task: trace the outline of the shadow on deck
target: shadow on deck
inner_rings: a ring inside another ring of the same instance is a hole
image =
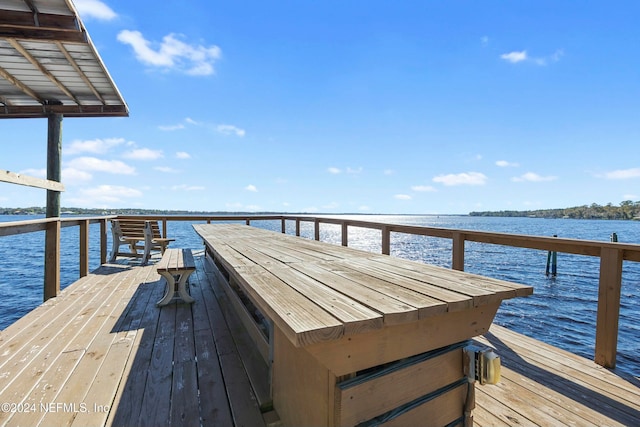
[[[197,256],[197,272],[191,276],[191,294],[197,301],[192,305],[176,302],[159,309],[156,304],[162,297],[164,284],[152,265],[142,267],[133,260],[130,265],[110,264],[102,266],[0,333],[0,402],[7,402],[0,412],[0,425],[106,425],[257,426],[266,424],[205,270],[202,256]],[[268,421],[274,414],[266,414]]]
[[[211,273],[211,265],[201,253],[196,254],[197,270],[191,277],[191,294],[197,301],[192,305],[176,302],[159,309],[155,303],[161,299],[164,286],[153,266],[113,264],[104,266],[66,289],[59,297],[50,300],[0,333],[0,403],[4,403],[0,412],[0,425],[94,425],[255,426],[277,424],[277,417],[264,402],[268,391],[264,386],[250,382],[247,370],[267,368],[246,361],[250,357],[232,320],[228,323],[223,314],[228,309]],[[506,425],[636,425],[640,422],[640,388],[587,360],[496,326],[478,342],[496,347],[503,361],[503,380],[497,386],[477,386],[474,422],[481,426]]]

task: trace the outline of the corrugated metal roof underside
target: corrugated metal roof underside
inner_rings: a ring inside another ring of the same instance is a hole
[[[90,39],[72,3],[66,0],[0,0],[0,118],[44,117],[51,113],[61,113],[68,117],[101,116],[128,116],[128,108]]]

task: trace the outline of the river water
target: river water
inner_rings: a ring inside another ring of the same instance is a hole
[[[594,355],[599,265],[599,258],[558,253],[558,273],[556,277],[547,277],[545,273],[548,252],[465,242],[465,271],[533,286],[534,296],[503,301],[494,322],[521,333],[592,359]],[[640,243],[640,222],[527,218],[500,218],[457,216],[407,216],[367,215],[347,217],[369,221],[471,230],[493,231],[517,234],[609,241],[612,233],[616,233],[620,242]],[[0,330],[5,328],[41,303],[43,290],[44,231],[0,238]],[[640,377],[640,292],[640,263],[624,262],[619,330],[617,368],[622,373]],[[393,233],[391,239],[391,255],[449,268],[451,264],[451,240]],[[79,278],[79,227],[62,228],[61,287],[66,287]],[[168,222],[168,235],[176,240],[172,247],[202,249],[202,243],[189,222]],[[380,231],[349,227],[349,246],[380,253]],[[99,267],[99,226],[95,223],[90,230],[90,270]],[[320,240],[337,244],[341,243],[340,226],[322,224]],[[252,225],[280,232],[280,221],[253,221]],[[313,224],[302,222],[301,237],[313,238]],[[38,218],[33,216],[0,216],[0,221],[14,221]],[[293,222],[288,222],[287,234],[295,234]]]

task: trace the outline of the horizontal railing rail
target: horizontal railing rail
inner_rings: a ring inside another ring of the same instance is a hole
[[[506,233],[405,225],[326,216],[290,215],[119,215],[84,218],[55,218],[10,222],[0,222],[0,237],[58,228],[57,246],[45,247],[45,257],[57,257],[58,271],[45,271],[45,299],[56,295],[59,291],[59,258],[60,248],[59,229],[65,227],[80,226],[80,276],[88,275],[89,224],[100,223],[100,250],[101,264],[107,261],[107,224],[110,219],[141,218],[158,221],[162,224],[163,235],[167,236],[167,223],[171,221],[215,222],[226,221],[242,221],[249,225],[255,221],[281,221],[281,233],[286,233],[288,220],[295,222],[295,236],[301,236],[301,223],[308,222],[313,224],[313,239],[320,240],[321,224],[338,225],[341,229],[341,244],[348,247],[350,226],[380,231],[380,252],[389,255],[391,251],[393,233],[406,234],[448,239],[452,241],[451,264],[453,269],[463,271],[465,262],[465,243],[469,242],[557,252],[596,257],[600,258],[598,304],[596,325],[595,362],[606,367],[615,367],[616,360],[622,279],[622,261],[640,262],[640,245],[622,243],[512,234]]]

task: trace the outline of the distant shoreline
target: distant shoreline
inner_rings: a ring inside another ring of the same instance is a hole
[[[408,214],[386,213],[343,212],[339,213],[297,212],[286,212],[264,211],[258,212],[236,211],[202,211],[125,208],[110,209],[65,207],[61,208],[62,215],[89,215],[93,216],[110,215],[219,215],[223,216],[230,215],[299,215],[312,216],[349,215],[372,216],[380,215],[403,216],[432,216],[453,217],[457,216],[488,217],[519,217],[565,219],[594,219],[617,220],[640,220],[640,202],[624,201],[619,206],[615,206],[610,203],[606,205],[591,204],[567,208],[533,210],[523,211],[510,210],[492,211],[476,211],[465,214],[412,213]],[[46,207],[6,208],[0,207],[0,215],[46,215]]]
[[[353,212],[330,213],[304,212],[250,211],[198,211],[176,210],[142,209],[127,208],[117,209],[99,209],[77,208],[61,208],[61,215],[171,215],[237,215],[294,215],[317,216],[344,215],[377,216],[441,216],[446,217],[469,216],[469,214],[448,214],[426,213],[411,213],[407,214],[397,213],[375,213]],[[0,215],[42,215],[46,214],[46,208],[42,207],[18,208],[0,208]]]
[[[563,219],[594,219],[617,220],[640,220],[640,202],[624,201],[618,207],[610,203],[606,205],[591,204],[568,208],[519,211],[500,211],[472,212],[468,214],[471,216],[502,217],[523,217],[540,218]]]

